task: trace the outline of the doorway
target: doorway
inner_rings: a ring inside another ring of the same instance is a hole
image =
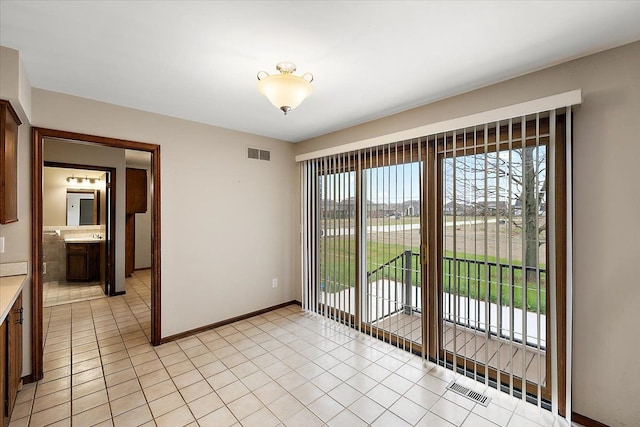
[[[150,340],[152,345],[161,345],[160,312],[161,290],[160,251],[160,146],[155,144],[117,139],[57,130],[40,128],[32,128],[32,176],[33,180],[32,205],[32,234],[33,238],[32,251],[32,369],[31,381],[37,381],[43,377],[43,269],[42,261],[43,257],[43,196],[44,146],[45,139],[58,140],[75,143],[80,145],[142,151],[150,154],[150,188],[152,205],[151,210],[151,266],[150,273],[151,303],[151,317]]]
[[[114,187],[116,179],[116,169],[111,167],[50,162],[45,162],[43,173],[43,235],[42,250],[43,306],[46,307],[115,295],[115,208]]]

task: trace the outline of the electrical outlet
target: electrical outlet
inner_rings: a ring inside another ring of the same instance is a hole
[[[272,288],[277,288],[278,286],[278,279],[276,278],[275,277],[272,281]]]

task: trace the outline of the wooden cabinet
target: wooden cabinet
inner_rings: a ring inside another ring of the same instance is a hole
[[[3,427],[7,425],[9,420],[6,413],[7,378],[7,353],[6,342],[7,344],[6,320],[0,324],[0,401],[1,405],[0,422],[0,427]]]
[[[93,242],[91,243],[66,243],[66,275],[67,281],[96,281],[100,280],[100,242]]]
[[[147,170],[141,169],[127,168],[126,193],[126,222],[125,245],[125,277],[130,277],[135,268],[135,213],[145,213],[147,210]]]
[[[127,214],[126,217],[125,242],[125,277],[130,277],[135,269],[135,214]]]
[[[6,319],[7,325],[7,360],[8,364],[7,373],[7,415],[9,418],[13,409],[18,392],[21,386],[22,362],[22,329],[23,317],[22,294],[20,293],[9,314]]]
[[[0,100],[0,224],[5,224],[18,221],[17,208],[17,159],[18,137],[18,127],[21,123],[17,115],[8,101],[4,100]]]
[[[2,366],[0,369],[0,385],[2,389],[0,396],[2,396],[2,427],[7,425],[16,400],[17,394],[21,386],[22,362],[22,329],[23,317],[22,294],[21,292],[10,310],[5,320],[0,327],[0,354],[2,354]]]
[[[147,212],[147,171],[143,169],[126,168],[126,214],[143,213]]]

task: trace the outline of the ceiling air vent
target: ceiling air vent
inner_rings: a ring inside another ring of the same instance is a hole
[[[484,406],[488,406],[491,398],[480,393],[474,391],[464,386],[453,381],[446,388],[469,399]]]
[[[270,152],[271,151],[254,148],[249,147],[248,150],[248,158],[251,159],[270,161]]]

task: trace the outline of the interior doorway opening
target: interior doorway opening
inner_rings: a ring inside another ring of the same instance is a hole
[[[68,164],[45,161],[43,173],[43,224],[42,259],[43,307],[48,307],[116,295],[114,262],[115,250],[115,205],[113,185],[116,179],[116,169],[103,166]]]
[[[149,157],[149,190],[151,203],[150,212],[151,243],[150,254],[150,267],[147,279],[151,315],[149,320],[147,336],[152,345],[159,345],[161,341],[160,316],[160,284],[161,280],[160,261],[160,145],[50,129],[33,128],[32,167],[32,208],[33,212],[32,229],[32,337],[32,367],[31,382],[43,378],[43,217],[44,201],[43,192],[45,157],[44,152],[45,140],[62,141],[77,144],[79,150],[89,147],[99,147],[109,149],[133,150],[148,153]],[[124,248],[124,221],[122,221],[122,238],[112,234],[115,248],[111,256],[116,258],[111,267],[117,271],[112,277],[112,286],[107,290],[109,294],[117,294],[124,289],[124,250],[118,250],[118,240]],[[122,286],[118,285],[119,269],[122,269]],[[112,180],[112,190],[116,192],[114,184]],[[124,174],[120,179],[125,180]]]

